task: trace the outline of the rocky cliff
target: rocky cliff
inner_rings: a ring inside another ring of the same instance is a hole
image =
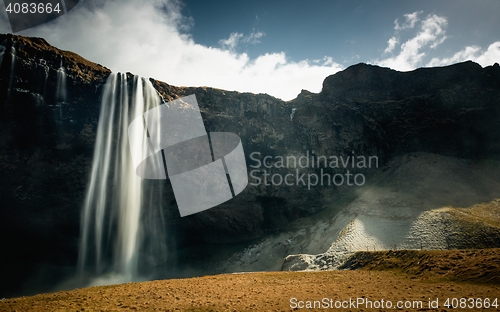
[[[172,266],[197,262],[190,257],[207,257],[207,243],[215,253],[240,247],[266,235],[279,233],[295,220],[314,215],[343,201],[354,200],[352,185],[310,187],[299,183],[290,186],[257,184],[255,177],[263,178],[262,173],[286,175],[296,168],[278,168],[279,156],[314,157],[335,155],[339,157],[377,156],[380,167],[394,157],[412,152],[425,152],[472,160],[499,159],[500,152],[500,68],[498,64],[484,68],[472,61],[439,68],[424,68],[405,73],[366,64],[357,64],[326,78],[321,92],[317,94],[303,90],[294,100],[285,102],[268,95],[233,92],[206,87],[176,87],[151,78],[151,82],[165,101],[192,94],[196,95],[207,131],[226,131],[238,134],[242,138],[249,174],[258,162],[268,155],[269,168],[260,167],[243,193],[218,207],[184,218],[180,218],[170,184],[165,181],[168,233]],[[45,285],[49,275],[63,276],[74,270],[78,245],[80,211],[88,179],[96,131],[103,86],[110,71],[75,54],[52,47],[43,39],[0,34],[0,237],[4,238],[0,265],[4,282],[0,287],[0,293],[27,291],[37,281]],[[301,174],[344,173],[342,168],[309,168],[299,168]],[[355,166],[351,173],[363,173],[368,181],[377,174],[377,168],[366,169]]]

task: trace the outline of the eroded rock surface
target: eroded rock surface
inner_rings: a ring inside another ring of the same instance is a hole
[[[377,156],[381,167],[397,156],[415,152],[424,152],[473,161],[500,158],[500,68],[498,64],[484,68],[471,61],[441,68],[426,68],[404,73],[365,64],[354,65],[325,79],[322,92],[316,94],[303,90],[294,100],[286,102],[268,95],[233,92],[206,87],[177,87],[152,79],[153,84],[166,102],[184,95],[196,94],[207,131],[225,131],[237,133],[242,138],[249,174],[257,162],[249,155],[258,151],[257,158],[284,156],[333,155],[346,157],[356,155]],[[73,272],[78,245],[80,211],[87,183],[96,131],[103,86],[110,71],[75,54],[52,47],[43,39],[0,34],[0,194],[1,202],[0,235],[5,238],[1,263],[3,277],[11,282],[9,291],[28,290],[37,278],[44,284],[47,279]],[[173,265],[189,265],[192,257],[204,257],[195,251],[183,252],[198,244],[248,243],[270,235],[287,235],[291,222],[332,210],[334,215],[355,199],[352,186],[329,186],[309,188],[302,184],[290,186],[252,185],[255,180],[250,177],[248,186],[242,194],[220,206],[186,218],[180,218],[169,182],[165,181],[169,246]],[[284,175],[299,169],[300,174],[320,174],[321,168],[273,168],[265,168],[267,173]],[[302,250],[299,244],[292,248],[279,247],[281,259],[291,253],[319,252],[333,240],[334,236],[326,239],[321,248]],[[58,93],[58,69],[64,68],[67,93],[62,101]],[[352,173],[362,172],[370,183],[380,168],[362,169],[353,168]],[[281,262],[262,263],[261,269],[281,268]],[[343,173],[344,169],[323,168],[328,174]]]

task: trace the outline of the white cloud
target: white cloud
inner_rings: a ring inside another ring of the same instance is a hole
[[[234,50],[238,44],[243,35],[242,33],[231,33],[228,39],[221,39],[219,42],[222,46],[231,49],[229,50]]]
[[[406,14],[404,16],[406,21],[401,26],[399,23],[397,18],[394,22],[395,26],[394,29],[397,30],[410,29],[414,28],[416,23],[420,20],[418,16],[418,15],[422,13],[424,11],[417,11],[412,13]]]
[[[499,63],[500,61],[500,41],[499,41],[492,43],[485,52],[472,59],[473,60],[483,66],[486,66],[491,65],[495,63]]]
[[[390,53],[393,51],[396,46],[398,42],[398,39],[394,36],[387,41],[388,45],[386,49],[384,51],[385,54]]]
[[[464,61],[471,60],[483,66],[488,66],[500,61],[500,41],[492,43],[485,52],[478,46],[467,46],[462,50],[456,53],[452,56],[448,58],[433,58],[426,66],[444,66]]]
[[[265,35],[265,33],[258,31],[253,30],[249,35],[245,36],[241,33],[231,33],[228,39],[221,39],[219,42],[223,48],[233,50],[237,47],[240,42],[247,44],[255,44],[260,43],[259,39]]]
[[[324,56],[322,59],[318,59],[312,60],[312,63],[324,66],[328,66],[334,64],[333,58],[329,56]]]
[[[246,43],[255,44],[260,43],[260,40],[258,40],[266,34],[264,33],[259,31],[257,32],[253,31],[249,36],[243,38],[243,41]]]
[[[434,58],[426,65],[429,66],[443,66],[471,59],[476,53],[480,51],[480,47],[478,46],[469,46],[460,51],[456,53],[455,53],[452,57],[439,59],[440,58]]]
[[[406,71],[412,70],[418,67],[427,66],[431,67],[448,65],[469,60],[476,62],[483,66],[488,66],[500,61],[500,41],[494,42],[485,50],[476,45],[468,46],[455,53],[450,57],[445,58],[434,57],[429,61],[425,61],[426,53],[427,49],[435,49],[439,46],[447,39],[446,30],[448,22],[446,17],[433,14],[428,15],[425,19],[421,20],[417,16],[423,12],[420,11],[409,14],[405,14],[406,23],[400,25],[396,19],[394,28],[395,33],[387,42],[387,46],[382,55],[392,53],[398,45],[399,41],[398,37],[401,31],[407,29],[417,28],[416,33],[413,37],[401,44],[400,51],[397,55],[371,61],[371,63],[392,68],[397,70]]]
[[[207,86],[243,92],[266,93],[287,100],[294,99],[301,89],[320,92],[324,78],[342,69],[342,65],[333,62],[331,58],[325,58],[322,62],[314,63],[307,60],[296,62],[290,61],[284,52],[276,53],[268,53],[252,59],[245,53],[238,53],[234,50],[238,43],[257,44],[265,33],[254,31],[247,35],[235,33],[222,41],[223,47],[208,47],[196,43],[187,32],[194,21],[185,18],[181,13],[181,3],[175,0],[155,0],[141,1],[129,0],[113,1],[89,0],[65,15],[47,24],[22,32],[22,35],[42,37],[58,48],[73,51],[92,61],[102,64],[116,72],[130,72],[147,77],[151,77],[178,86]]]
[[[434,14],[430,14],[425,19],[420,22],[419,29],[416,35],[412,38],[401,44],[400,51],[398,55],[382,59],[378,59],[371,62],[384,66],[389,67],[397,70],[406,71],[414,69],[422,64],[422,61],[425,55],[424,48],[430,48],[434,49],[446,40],[446,34],[447,20],[445,17]],[[417,22],[417,16],[419,12],[411,13],[407,18],[409,25],[407,28],[413,28]],[[388,42],[388,46],[385,51],[392,51],[398,42],[391,43],[391,38]],[[400,25],[396,31],[403,29]],[[391,44],[395,45],[392,48]]]

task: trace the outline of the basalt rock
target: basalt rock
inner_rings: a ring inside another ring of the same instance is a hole
[[[328,156],[378,156],[379,167],[394,156],[410,152],[427,152],[469,159],[500,158],[500,68],[498,64],[484,68],[470,61],[440,68],[424,68],[405,73],[366,64],[354,65],[325,79],[322,91],[317,94],[303,90],[293,101],[284,101],[265,94],[242,93],[206,87],[176,87],[151,78],[151,82],[165,101],[192,94],[196,94],[207,132],[224,131],[236,133],[241,137],[249,174],[249,185],[239,196],[215,208],[184,218],[180,218],[169,181],[165,181],[169,247],[179,250],[202,243],[243,243],[281,230],[294,220],[317,213],[353,189],[349,185],[308,187],[295,179],[292,186],[257,183],[256,177],[264,178],[263,173],[285,175],[296,171],[301,174],[344,173],[344,168],[277,168],[276,161],[279,156],[311,157]],[[74,270],[78,246],[80,212],[88,180],[103,87],[111,71],[75,54],[52,47],[43,39],[0,34],[0,111],[0,236],[3,240],[0,264],[3,278],[0,293],[29,292],[30,281],[37,277],[44,282],[53,274],[66,274]],[[57,95],[58,71],[62,66],[65,70],[66,94],[63,102]],[[350,169],[353,174],[363,173],[369,181],[372,171],[356,167]],[[189,261],[179,252],[171,254],[176,263]],[[269,169],[263,166],[255,168],[267,155]]]

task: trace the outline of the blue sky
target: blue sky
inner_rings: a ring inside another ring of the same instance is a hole
[[[196,42],[209,46],[217,46],[221,38],[228,37],[229,33],[236,32],[246,34],[261,32],[265,34],[260,40],[260,44],[240,46],[238,50],[247,53],[254,58],[263,53],[284,51],[291,60],[316,59],[329,55],[337,62],[349,65],[360,60],[366,62],[379,57],[386,47],[386,42],[394,34],[394,22],[397,18],[402,24],[405,14],[421,11],[420,18],[433,14],[446,17],[448,21],[447,31],[449,34],[443,49],[435,50],[434,56],[445,55],[468,45],[487,46],[493,42],[500,40],[500,1],[384,1],[320,1],[286,0],[268,1],[264,0],[222,1],[212,1],[186,0],[183,12],[186,16],[191,16],[194,22],[190,32]],[[412,35],[412,31],[400,32],[402,39]]]
[[[292,99],[303,89],[319,92],[324,78],[351,65],[364,62],[406,71],[421,67],[446,65],[470,59],[486,66],[500,61],[500,1],[467,1],[461,0],[439,1],[407,1],[245,0],[203,1],[199,0],[149,0],[145,1],[123,0],[84,0],[65,16],[18,34],[42,37],[55,46],[78,53],[92,61],[100,63],[116,71],[129,71],[143,76],[155,78],[178,86],[208,86],[231,90],[267,93],[286,100]],[[5,15],[0,17],[0,32],[11,32]]]

